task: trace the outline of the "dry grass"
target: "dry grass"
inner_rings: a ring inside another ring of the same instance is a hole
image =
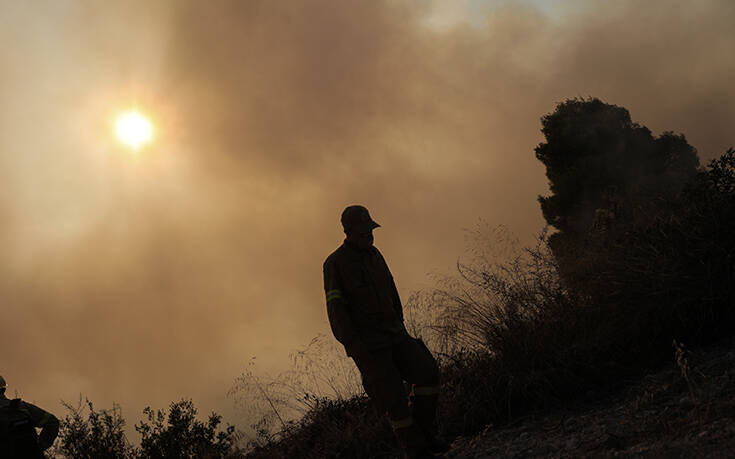
[[[443,383],[439,417],[440,431],[448,437],[473,435],[489,424],[500,425],[531,411],[553,407],[580,394],[608,389],[670,359],[672,339],[698,345],[727,336],[735,323],[735,236],[735,152],[730,150],[675,198],[653,202],[628,201],[624,210],[603,232],[596,228],[576,239],[542,233],[535,247],[522,249],[503,228],[473,232],[475,245],[469,260],[458,264],[458,276],[441,279],[438,289],[413,295],[407,305],[410,329],[430,343],[441,361]],[[389,430],[379,417],[368,418],[362,397],[336,402],[325,401],[311,408],[304,419],[291,425],[273,443],[260,445],[257,457],[265,457],[269,451],[304,451],[304,444],[312,445],[306,457],[372,457],[390,453]],[[679,349],[679,364],[693,394],[697,389],[684,350]]]

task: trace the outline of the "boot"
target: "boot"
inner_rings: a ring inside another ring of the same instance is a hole
[[[438,388],[434,387],[430,387],[414,386],[410,399],[409,407],[413,417],[423,433],[426,440],[427,450],[435,454],[439,454],[447,451],[451,448],[448,443],[438,436],[436,425],[435,421],[438,395]]]
[[[389,419],[397,440],[404,452],[406,459],[421,459],[435,457],[429,452],[427,440],[422,430],[412,417],[397,420]]]
[[[427,438],[427,450],[433,454],[441,454],[449,451],[451,447],[449,443],[439,436],[438,435],[434,435]]]

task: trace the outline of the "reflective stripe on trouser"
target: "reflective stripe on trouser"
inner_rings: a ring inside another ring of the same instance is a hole
[[[364,387],[372,402],[380,413],[387,413],[390,419],[397,422],[412,417],[414,421],[409,427],[394,430],[401,445],[407,448],[426,444],[424,429],[434,424],[436,395],[411,395],[413,409],[409,409],[409,401],[403,383],[404,379],[419,388],[419,393],[434,391],[439,379],[439,372],[435,359],[420,341],[407,336],[405,340],[388,347],[372,350],[368,354],[352,356],[361,373]],[[432,432],[426,429],[427,434]]]

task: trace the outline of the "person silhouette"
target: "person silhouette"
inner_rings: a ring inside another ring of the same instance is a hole
[[[364,388],[373,403],[381,413],[386,413],[397,439],[409,458],[424,458],[448,450],[448,445],[436,435],[436,409],[439,390],[439,370],[435,359],[422,340],[411,337],[405,328],[402,305],[393,277],[383,256],[374,245],[373,229],[381,226],[373,220],[365,206],[355,205],[345,208],[340,219],[346,236],[343,244],[328,256],[323,266],[324,284],[329,322],[334,336],[341,343],[360,371]],[[411,395],[407,397],[403,380],[412,384]]]
[[[51,446],[58,435],[59,427],[59,421],[54,415],[30,403],[25,402],[18,398],[12,400],[7,398],[5,394],[7,387],[5,379],[0,375],[0,457],[10,459],[22,459],[45,458],[43,452]],[[36,428],[42,428],[40,435],[36,433]]]

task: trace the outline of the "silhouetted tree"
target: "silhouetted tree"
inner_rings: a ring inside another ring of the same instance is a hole
[[[424,315],[431,320],[425,328],[440,332],[440,343],[453,343],[442,347],[442,392],[439,427],[445,436],[470,436],[492,425],[497,426],[533,410],[562,406],[564,401],[605,389],[648,373],[653,366],[671,362],[671,341],[701,344],[732,335],[735,319],[735,150],[731,149],[699,171],[696,153],[683,136],[666,133],[655,139],[646,128],[631,122],[627,110],[594,100],[567,100],[543,118],[546,141],[535,150],[546,166],[553,195],[540,198],[546,219],[560,230],[552,236],[570,243],[560,246],[561,257],[542,233],[536,248],[496,252],[497,247],[514,239],[499,231],[494,240],[479,239],[469,263],[458,263],[459,278],[447,280],[440,288],[415,297],[416,307],[435,310]],[[344,401],[316,400],[301,421],[286,424],[279,434],[264,436],[247,457],[393,457],[397,446],[385,443],[390,427],[362,407],[368,399],[357,397]],[[636,210],[621,215],[609,230],[602,231],[579,224],[594,219],[597,210],[612,210],[615,204],[633,206]],[[508,262],[498,262],[501,253]]]
[[[701,170],[696,152],[683,136],[668,132],[654,138],[648,129],[632,122],[626,109],[594,99],[572,99],[559,104],[554,112],[543,116],[542,123],[546,141],[536,148],[536,157],[546,165],[552,195],[539,198],[545,220],[560,230],[548,239],[565,286],[584,296],[587,303],[612,309],[610,339],[625,326],[631,329],[631,341],[640,347],[630,354],[643,356],[648,350],[653,358],[668,352],[672,338],[696,341],[721,336],[735,317],[732,311],[734,273],[730,254],[735,250],[735,199],[735,153],[731,150]]]
[[[711,190],[708,196],[715,196],[730,202],[735,198],[735,149],[729,148],[722,156],[711,161],[707,167],[708,171],[701,173],[699,182]]]
[[[592,227],[597,209],[615,207],[632,196],[638,199],[654,199],[660,196],[668,196],[677,191],[697,172],[698,162],[696,150],[688,144],[684,136],[667,132],[657,138],[653,137],[649,129],[631,121],[630,113],[624,108],[594,99],[570,99],[558,104],[554,112],[542,117],[542,131],[547,140],[535,148],[536,157],[545,165],[552,195],[539,197],[544,219],[563,233],[582,234]]]

